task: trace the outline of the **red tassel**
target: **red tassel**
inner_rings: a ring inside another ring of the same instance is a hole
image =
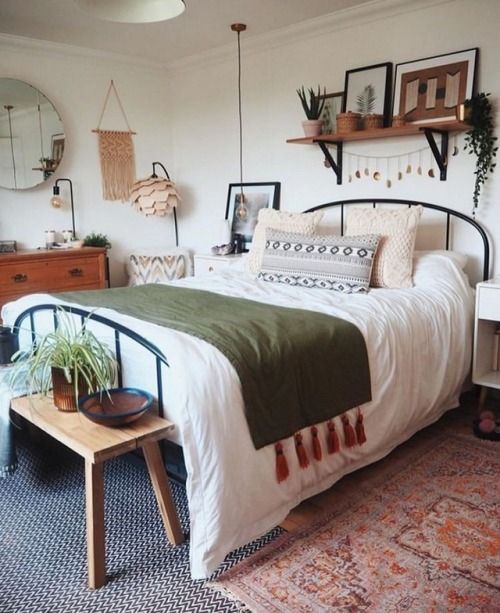
[[[342,415],[342,420],[344,432],[344,436],[345,444],[348,448],[355,446],[356,442],[355,432],[349,421],[348,415]]]
[[[340,444],[338,435],[336,431],[334,422],[330,420],[327,422],[328,432],[327,442],[328,446],[328,453],[331,454],[338,452],[340,449]]]
[[[307,468],[309,465],[309,460],[305,449],[303,445],[302,438],[302,434],[299,432],[295,434],[295,443],[297,455],[299,460],[299,464],[301,468]]]
[[[315,459],[315,460],[320,461],[322,458],[322,451],[320,441],[318,437],[318,431],[316,426],[312,426],[311,429],[312,437],[313,455]]]
[[[357,439],[358,444],[361,445],[367,441],[363,422],[363,416],[360,410],[358,410],[356,425],[355,427]]]
[[[289,475],[289,470],[286,458],[284,454],[282,444],[279,442],[275,444],[276,458],[276,473],[277,479],[279,483],[287,479]]]

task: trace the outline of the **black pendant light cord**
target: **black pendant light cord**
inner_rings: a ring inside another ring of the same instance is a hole
[[[16,169],[13,142],[12,126],[11,119],[11,111],[14,107],[11,105],[4,105],[4,107],[7,111],[8,115],[9,130],[10,140],[11,153],[13,168],[14,187],[17,189],[17,182]]]
[[[246,30],[246,25],[241,23],[231,24],[231,30],[237,32],[238,62],[238,108],[239,130],[239,156],[240,178],[240,186],[243,182],[243,133],[242,110],[241,79],[241,49],[240,36],[241,32]],[[243,206],[243,187],[241,187],[241,199],[240,206]]]
[[[239,127],[239,153],[240,175],[240,184],[244,183],[243,182],[243,145],[242,141],[243,137],[242,118],[241,90],[241,57],[240,36],[241,32],[239,30],[237,33],[238,51],[238,105]]]

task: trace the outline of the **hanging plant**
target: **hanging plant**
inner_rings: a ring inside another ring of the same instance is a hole
[[[494,172],[496,165],[494,161],[498,148],[496,145],[497,138],[494,134],[493,113],[493,108],[488,97],[490,94],[480,93],[470,99],[465,101],[465,110],[472,128],[466,133],[464,149],[477,157],[475,175],[475,182],[473,194],[473,201],[474,209],[477,208],[482,187],[485,182],[488,178],[490,173]]]

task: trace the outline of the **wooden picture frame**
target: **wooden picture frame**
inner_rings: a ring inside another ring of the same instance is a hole
[[[373,113],[383,115],[383,126],[389,125],[390,107],[390,100],[393,63],[389,62],[385,62],[369,66],[348,70],[345,74],[345,82],[342,112],[357,112],[364,115]]]
[[[457,107],[467,99],[471,98],[475,92],[475,78],[479,49],[473,48],[466,50],[424,58],[397,64],[395,72],[393,114],[404,116],[407,123],[416,123],[455,120],[457,113]]]
[[[272,208],[278,210],[280,205],[280,194],[281,182],[263,182],[261,183],[233,183],[229,184],[226,208],[225,219],[230,221],[231,227],[231,239],[236,234],[242,235],[244,250],[248,250],[248,246],[252,241],[259,210],[263,208]],[[245,218],[240,218],[237,214],[243,192],[244,204],[246,210],[246,214]]]
[[[325,99],[325,104],[322,112],[320,118],[322,121],[322,134],[331,134],[336,132],[336,115],[342,111],[344,91],[325,94],[320,96],[320,99]]]

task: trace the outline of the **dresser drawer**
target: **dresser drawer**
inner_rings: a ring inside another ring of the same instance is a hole
[[[3,290],[16,293],[19,291],[23,293],[60,288],[70,288],[99,282],[100,274],[97,258],[88,258],[77,257],[73,258],[65,258],[60,261],[34,261],[22,263],[21,262],[0,266],[0,282]]]

